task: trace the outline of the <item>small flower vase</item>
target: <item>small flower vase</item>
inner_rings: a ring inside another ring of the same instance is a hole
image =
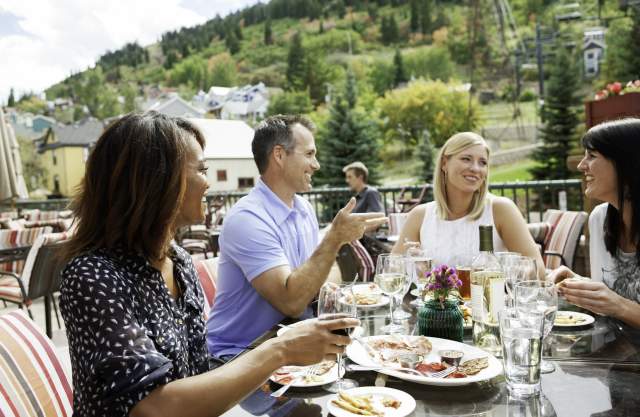
[[[437,300],[426,301],[419,311],[418,318],[419,334],[462,342],[463,340],[463,316],[458,306],[457,300],[445,300],[442,304]]]

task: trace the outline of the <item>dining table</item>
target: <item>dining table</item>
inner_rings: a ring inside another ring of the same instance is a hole
[[[356,380],[360,386],[384,386],[406,392],[416,400],[416,407],[408,416],[518,416],[527,417],[636,416],[640,415],[640,343],[621,324],[606,317],[587,312],[595,318],[593,324],[576,328],[554,328],[543,344],[543,358],[555,364],[555,372],[541,375],[541,394],[528,398],[519,398],[509,394],[503,373],[489,380],[458,386],[443,386],[423,385],[370,371],[347,372],[345,376]],[[268,381],[223,415],[231,417],[262,416],[298,417],[329,416],[328,404],[335,396],[321,387],[307,388],[290,388],[282,397],[274,398],[269,394],[281,387],[278,383]],[[364,336],[383,334],[379,329],[389,322],[388,307],[358,311]],[[414,298],[407,294],[402,307],[412,315],[409,319],[401,321],[405,334],[416,334],[417,308],[409,303]],[[279,326],[275,326],[254,341],[250,347],[254,347],[276,335]],[[464,336],[464,343],[472,345],[471,332],[467,329]],[[561,301],[560,310],[580,310]]]

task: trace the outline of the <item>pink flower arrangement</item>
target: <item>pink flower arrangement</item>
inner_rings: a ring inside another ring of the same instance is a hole
[[[428,281],[427,290],[434,292],[434,300],[438,300],[442,306],[450,291],[461,287],[462,283],[457,274],[457,270],[453,267],[443,264],[436,267],[426,274]]]
[[[640,80],[636,80],[634,81],[630,81],[623,87],[620,82],[615,82],[607,84],[606,88],[601,90],[596,93],[594,99],[597,100],[602,100],[607,98],[611,96],[620,95],[633,92],[640,92]]]

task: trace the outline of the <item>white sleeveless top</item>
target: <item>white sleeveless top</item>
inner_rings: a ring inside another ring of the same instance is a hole
[[[479,252],[479,225],[493,225],[493,236],[494,252],[507,251],[502,239],[497,232],[493,218],[492,199],[489,197],[481,217],[476,220],[472,220],[467,216],[454,220],[444,220],[438,217],[435,200],[426,204],[424,220],[420,229],[420,238],[421,246],[428,256],[433,259],[434,265],[445,264],[452,266],[469,266],[472,260]]]

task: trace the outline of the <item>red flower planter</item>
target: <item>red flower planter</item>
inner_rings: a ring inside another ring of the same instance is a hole
[[[620,119],[626,117],[640,117],[640,92],[633,92],[622,95],[612,96],[606,99],[586,102],[585,107],[586,116],[585,121],[587,128],[589,128],[603,122],[613,120]]]

